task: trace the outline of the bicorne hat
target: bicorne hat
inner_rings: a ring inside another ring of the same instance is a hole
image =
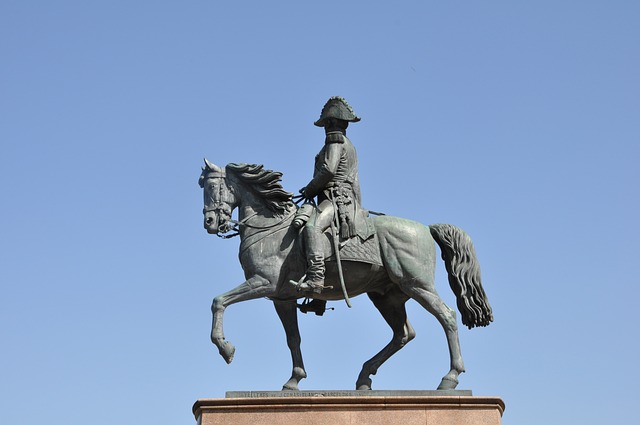
[[[345,99],[339,96],[333,96],[327,101],[322,110],[320,118],[313,124],[319,127],[323,127],[324,123],[327,118],[335,118],[350,122],[357,122],[361,120],[361,117],[356,116],[352,108]]]

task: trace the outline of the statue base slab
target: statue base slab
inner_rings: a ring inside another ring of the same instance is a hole
[[[353,425],[357,424],[378,425],[400,424],[407,425],[500,425],[505,406],[503,401],[498,397],[480,397],[468,395],[450,395],[466,391],[326,391],[270,392],[229,392],[225,399],[199,399],[192,408],[198,425],[268,425],[291,424],[318,425]],[[340,395],[343,393],[358,393],[354,395]],[[424,393],[436,393],[439,395],[424,395]],[[236,397],[232,394],[250,394]]]

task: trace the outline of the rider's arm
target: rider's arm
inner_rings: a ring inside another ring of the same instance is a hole
[[[316,172],[313,178],[304,189],[304,196],[309,199],[317,196],[319,192],[325,188],[335,175],[338,168],[342,149],[342,143],[327,143],[325,147],[323,158],[319,158],[320,162],[316,167]]]

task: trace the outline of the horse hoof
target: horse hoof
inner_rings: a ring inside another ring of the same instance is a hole
[[[282,391],[299,391],[297,384],[288,382],[282,387]]]
[[[458,380],[456,379],[449,378],[445,377],[441,381],[440,385],[438,386],[437,390],[451,390],[455,389],[458,384]]]
[[[361,390],[371,390],[372,380],[369,378],[362,378],[364,379],[359,379],[357,383],[356,384],[356,390],[360,391]]]
[[[235,348],[231,343],[227,342],[225,342],[223,346],[220,349],[220,355],[223,357],[227,364],[231,363],[234,357],[235,352]]]

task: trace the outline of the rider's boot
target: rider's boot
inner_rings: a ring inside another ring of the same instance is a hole
[[[324,259],[322,255],[318,255],[308,259],[308,267],[305,280],[300,285],[300,290],[305,291],[311,290],[316,293],[321,293],[324,286],[324,274],[325,270],[324,263]]]
[[[316,293],[321,293],[324,286],[325,268],[322,243],[321,241],[322,235],[320,231],[310,226],[309,227],[306,235],[307,249],[307,271],[305,279],[298,286],[298,290],[303,291],[312,291]]]

